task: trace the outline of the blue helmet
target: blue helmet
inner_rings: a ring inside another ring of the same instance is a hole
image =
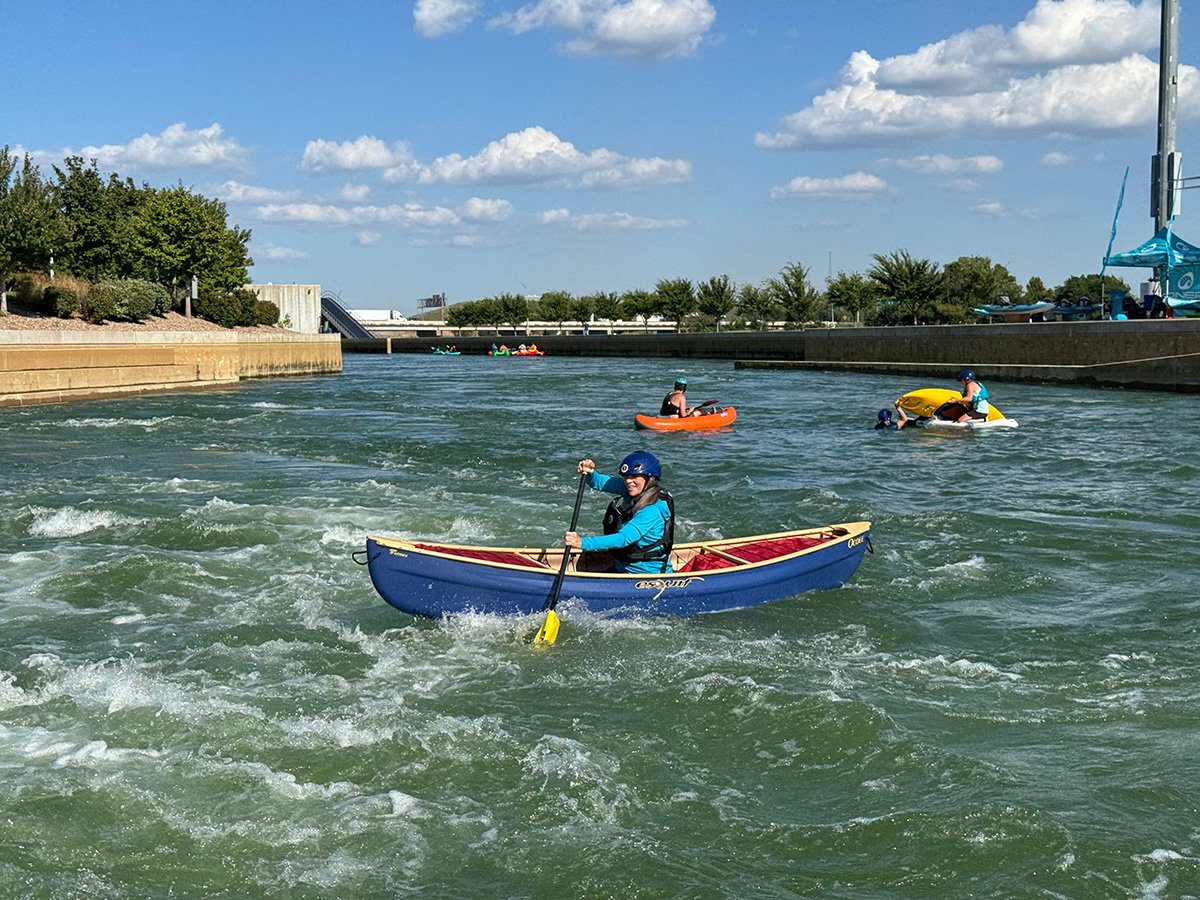
[[[878,413],[878,419],[882,422],[890,422],[892,418],[892,411],[888,409],[881,409]]]
[[[661,465],[658,459],[651,453],[639,450],[630,454],[623,459],[619,467],[619,473],[622,477],[639,475],[649,477],[657,478],[661,477]]]
[[[975,373],[969,369],[961,371],[958,375],[958,380],[963,381],[971,381],[975,380]]]
[[[675,379],[675,389],[686,390],[687,385],[687,381],[686,377],[680,376]]]

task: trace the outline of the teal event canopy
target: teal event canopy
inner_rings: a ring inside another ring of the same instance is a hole
[[[1110,255],[1104,258],[1104,265],[1118,267],[1154,267],[1165,266],[1169,268],[1180,264],[1191,265],[1200,265],[1200,248],[1192,245],[1173,233],[1169,225],[1161,229],[1150,239],[1132,250]]]
[[[1169,225],[1161,229],[1150,239],[1132,250],[1106,256],[1104,260],[1104,266],[1125,267],[1166,268],[1167,295],[1164,300],[1173,308],[1196,308],[1200,303],[1200,249],[1174,234]]]

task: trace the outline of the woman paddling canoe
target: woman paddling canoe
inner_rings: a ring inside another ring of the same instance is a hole
[[[596,490],[619,495],[608,505],[603,522],[604,535],[581,537],[575,530],[564,534],[564,545],[597,555],[580,561],[580,567],[589,571],[660,574],[671,571],[670,554],[674,540],[674,505],[672,496],[659,485],[662,465],[652,453],[636,450],[624,458],[619,467],[619,477],[596,473],[594,460],[584,459],[578,464],[577,471],[586,475],[589,486]]]

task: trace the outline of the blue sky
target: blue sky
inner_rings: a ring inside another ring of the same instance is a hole
[[[1036,274],[1050,285],[1100,268],[1125,167],[1131,170],[1114,250],[1128,249],[1150,236],[1149,159],[1156,147],[1158,3],[1123,0],[839,0],[418,0],[414,2],[71,2],[4,2],[10,53],[0,92],[0,143],[33,156],[47,176],[66,154],[98,159],[99,168],[155,185],[181,184],[226,202],[231,222],[251,230],[252,281],[319,283],[352,307],[415,310],[418,298],[444,292],[451,303],[497,294],[650,289],[659,278],[729,276],[735,283],[759,283],[798,261],[820,287],[829,273],[866,271],[874,254],[902,250],[943,264],[964,255],[989,256],[1024,282]],[[1186,171],[1196,124],[1200,12],[1184,0],[1180,28],[1179,146]],[[1187,216],[1200,201],[1185,193],[1176,230],[1200,244]],[[1149,273],[1122,270],[1134,282]]]

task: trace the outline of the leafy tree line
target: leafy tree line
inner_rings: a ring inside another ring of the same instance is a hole
[[[156,188],[114,175],[101,175],[94,159],[88,165],[80,156],[69,157],[46,179],[27,155],[19,159],[6,146],[0,149],[0,312],[6,312],[9,281],[17,281],[24,297],[59,315],[80,312],[90,319],[106,308],[125,318],[164,312],[180,305],[196,276],[201,291],[195,312],[208,318],[247,318],[234,324],[253,324],[270,313],[241,290],[248,281],[250,231],[228,225],[225,204],[182,187]],[[48,277],[51,269],[63,286],[46,299],[46,287],[60,287]],[[150,297],[153,290],[144,285],[159,285],[166,295]],[[122,289],[100,287],[125,282],[138,282]],[[71,294],[80,304],[71,310]]]
[[[529,320],[582,324],[591,321],[641,321],[645,327],[654,315],[675,322],[678,331],[762,330],[779,321],[788,329],[824,321],[860,322],[867,325],[948,324],[979,321],[974,309],[990,304],[1032,302],[1047,298],[1058,301],[1101,296],[1100,275],[1073,275],[1051,291],[1037,276],[1021,286],[1005,267],[985,257],[961,257],[943,266],[900,250],[887,255],[874,255],[875,264],[864,273],[840,273],[827,279],[823,291],[812,282],[808,268],[792,262],[762,284],[735,284],[724,274],[696,284],[685,278],[659,280],[652,291],[636,289],[621,293],[603,292],[576,297],[566,291],[550,291],[533,300],[521,295],[505,294],[457,304],[447,310],[446,323],[455,327],[517,327]],[[1104,290],[1130,289],[1123,280],[1108,276],[1104,281]]]

